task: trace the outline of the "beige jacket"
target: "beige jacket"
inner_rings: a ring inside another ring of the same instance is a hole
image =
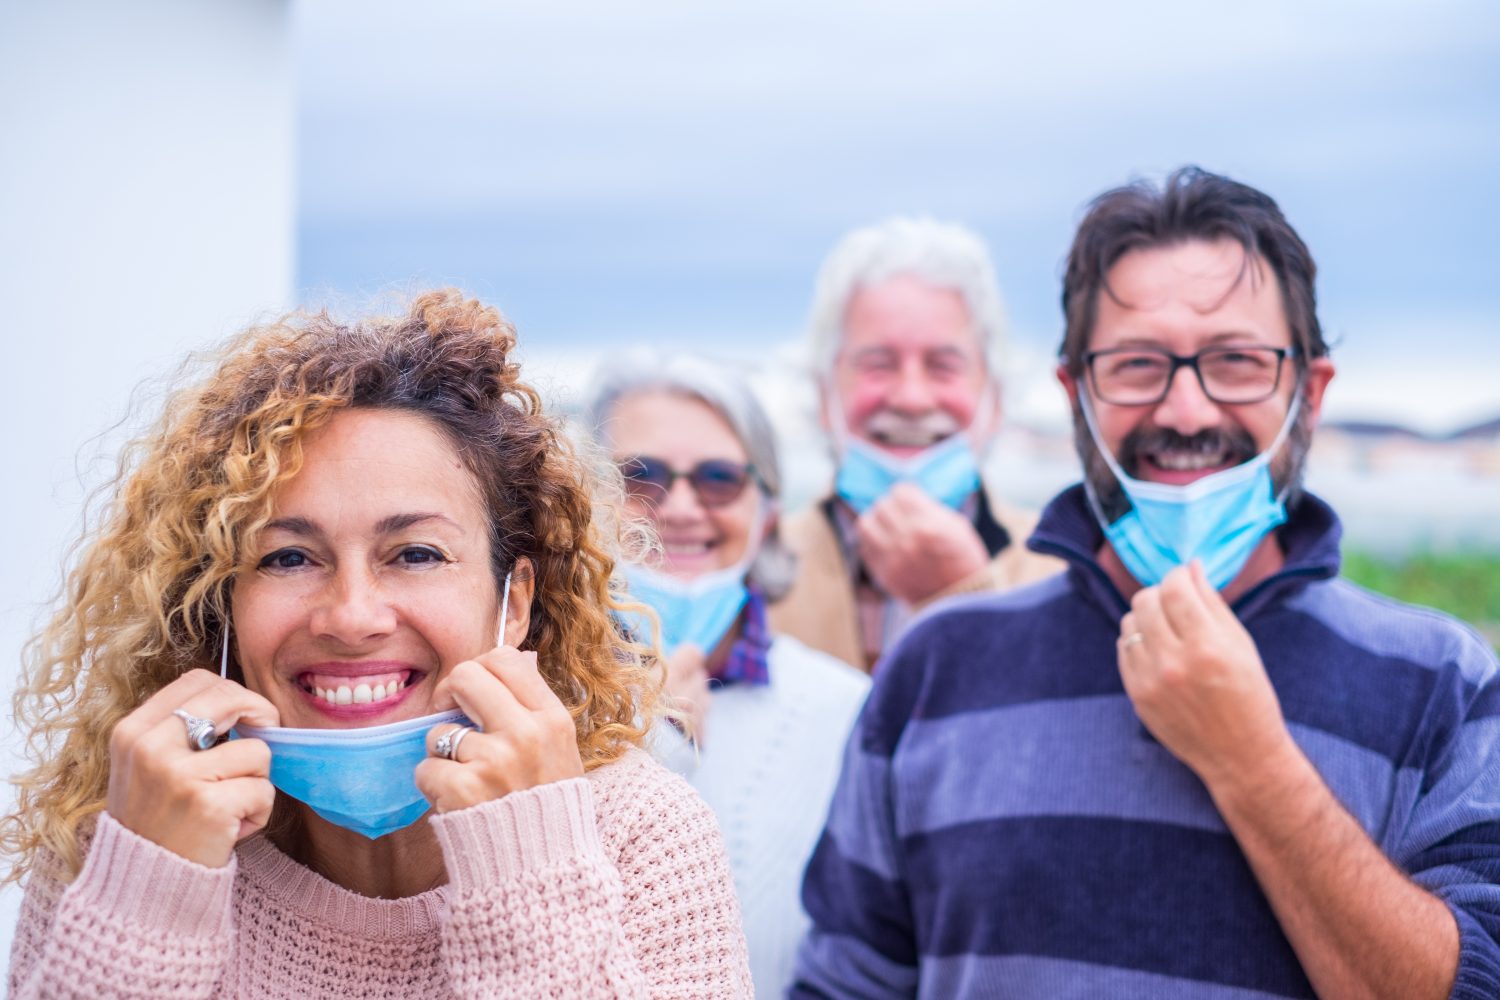
[[[863,669],[865,660],[859,633],[852,576],[844,562],[839,540],[823,511],[824,496],[807,509],[782,519],[780,537],[798,558],[796,579],[789,593],[769,607],[769,627],[773,634],[789,634],[807,645]],[[1064,565],[1061,560],[1032,552],[1023,544],[1037,523],[1037,515],[995,501],[993,489],[985,488],[991,514],[1010,536],[1010,543],[981,570],[933,597],[926,604],[956,594],[1013,588],[1060,572]]]

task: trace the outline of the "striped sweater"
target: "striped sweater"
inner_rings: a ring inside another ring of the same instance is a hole
[[[1052,501],[1029,545],[1069,560],[1069,572],[1019,591],[951,601],[914,623],[883,664],[851,739],[826,828],[805,876],[803,902],[815,925],[800,949],[794,997],[1084,997],[1239,1000],[1315,995],[1253,874],[1197,777],[1151,737],[1136,718],[1117,673],[1115,643],[1127,604],[1093,558],[1103,540],[1077,486]],[[1293,736],[1335,794],[1391,860],[1452,908],[1462,934],[1455,998],[1500,997],[1500,735],[1500,690],[1494,653],[1473,632],[1443,615],[1380,598],[1337,578],[1339,522],[1323,502],[1305,495],[1280,533],[1286,565],[1235,602],[1235,610],[1258,646]]]

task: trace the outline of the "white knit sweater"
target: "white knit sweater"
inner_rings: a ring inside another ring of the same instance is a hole
[[[737,685],[715,691],[707,721],[705,748],[688,770],[691,783],[713,810],[722,830],[740,903],[757,998],[781,997],[791,979],[796,949],[809,923],[799,903],[802,872],[822,830],[832,792],[840,771],[845,741],[870,685],[868,676],[848,665],[785,636],[777,636],[770,649],[768,686]]]

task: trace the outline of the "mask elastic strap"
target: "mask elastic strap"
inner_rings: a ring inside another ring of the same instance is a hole
[[[837,456],[841,457],[847,449],[850,433],[840,402],[840,398],[830,373],[826,379],[821,397],[824,410]]]
[[[505,646],[505,634],[508,622],[508,604],[513,571],[508,571],[503,586],[501,619],[497,646]]]
[[[1081,388],[1078,396],[1080,409],[1097,451],[1122,487],[1127,481],[1134,482],[1138,481],[1126,474],[1110,450],[1105,446],[1097,426],[1088,392]],[[1276,436],[1268,447],[1255,457],[1266,456],[1268,460],[1273,457],[1287,438],[1299,414],[1303,384],[1299,377],[1287,414]],[[1289,483],[1276,499],[1283,500],[1290,487]]]
[[[1127,479],[1132,479],[1124,471],[1103,441],[1096,422],[1087,390],[1081,387],[1078,395],[1079,407],[1096,449],[1113,475],[1122,486]]]
[[[1302,400],[1303,380],[1299,377],[1290,404],[1287,416],[1276,437],[1264,453],[1269,462],[1289,436],[1291,430],[1300,415],[1300,405]],[[1289,480],[1281,489],[1275,499],[1278,504],[1282,504],[1291,491],[1292,484]]]

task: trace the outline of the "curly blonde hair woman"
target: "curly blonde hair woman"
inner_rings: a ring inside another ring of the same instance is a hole
[[[593,475],[519,376],[513,331],[497,312],[448,290],[418,297],[406,315],[341,325],[324,314],[292,316],[235,338],[207,379],[170,397],[157,430],[128,449],[108,516],[81,548],[60,609],[31,646],[16,713],[30,729],[34,768],[17,779],[18,806],[0,825],[0,840],[29,880],[9,973],[12,997],[242,997],[736,996],[749,992],[743,941],[720,835],[700,800],[638,748],[656,708],[660,672],[648,651],[622,637],[609,583],[621,537]]]

